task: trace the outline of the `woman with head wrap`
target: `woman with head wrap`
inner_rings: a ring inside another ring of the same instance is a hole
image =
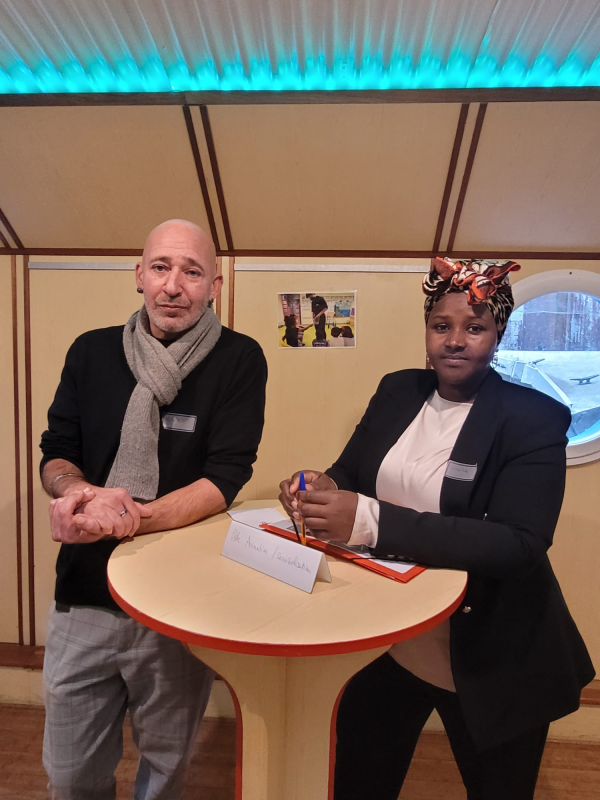
[[[463,605],[445,622],[419,636],[396,644],[352,679],[343,694],[338,713],[334,800],[397,800],[420,732],[434,707],[440,713],[470,800],[532,800],[549,722],[578,709],[580,690],[595,674],[583,642],[565,604],[547,556],[562,503],[569,409],[542,393],[504,381],[490,366],[514,305],[508,275],[520,267],[513,262],[464,261],[436,258],[424,282],[428,370],[406,370],[386,375],[341,456],[326,473],[304,469],[308,491],[299,493],[298,473],[281,483],[281,501],[290,515],[303,517],[311,533],[318,538],[367,545],[376,557],[400,556],[424,565],[468,571],[469,581]]]

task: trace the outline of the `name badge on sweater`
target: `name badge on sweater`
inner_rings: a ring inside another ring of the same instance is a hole
[[[194,433],[197,420],[197,416],[180,414],[168,413],[163,416],[162,421],[162,425],[164,429],[169,430]]]
[[[449,460],[445,473],[445,477],[456,480],[465,481],[473,481],[475,478],[477,470],[477,464],[473,465],[465,464]]]

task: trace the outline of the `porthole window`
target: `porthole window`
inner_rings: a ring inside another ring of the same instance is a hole
[[[568,434],[567,461],[570,465],[600,459],[600,275],[582,270],[559,270],[540,274],[515,282],[513,288],[515,307],[499,349],[496,369],[505,380],[540,390],[569,406],[572,414],[572,422]]]

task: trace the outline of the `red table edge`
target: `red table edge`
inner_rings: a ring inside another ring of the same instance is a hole
[[[109,591],[115,601],[129,616],[149,628],[157,632],[186,643],[221,651],[252,655],[283,657],[302,657],[344,654],[374,649],[417,636],[435,627],[450,616],[458,607],[466,594],[466,584],[458,597],[450,606],[424,622],[402,630],[363,639],[331,643],[302,645],[294,644],[257,643],[224,639],[191,632],[157,620],[134,607],[120,596],[107,576]]]

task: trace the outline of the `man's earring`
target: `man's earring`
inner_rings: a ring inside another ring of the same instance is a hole
[[[139,287],[137,289],[137,293],[139,294],[143,294],[143,289]]]
[[[496,369],[498,366],[498,352],[496,351],[492,359],[491,364],[492,368]]]
[[[426,353],[426,361],[429,365],[430,362],[430,359],[428,355]]]

